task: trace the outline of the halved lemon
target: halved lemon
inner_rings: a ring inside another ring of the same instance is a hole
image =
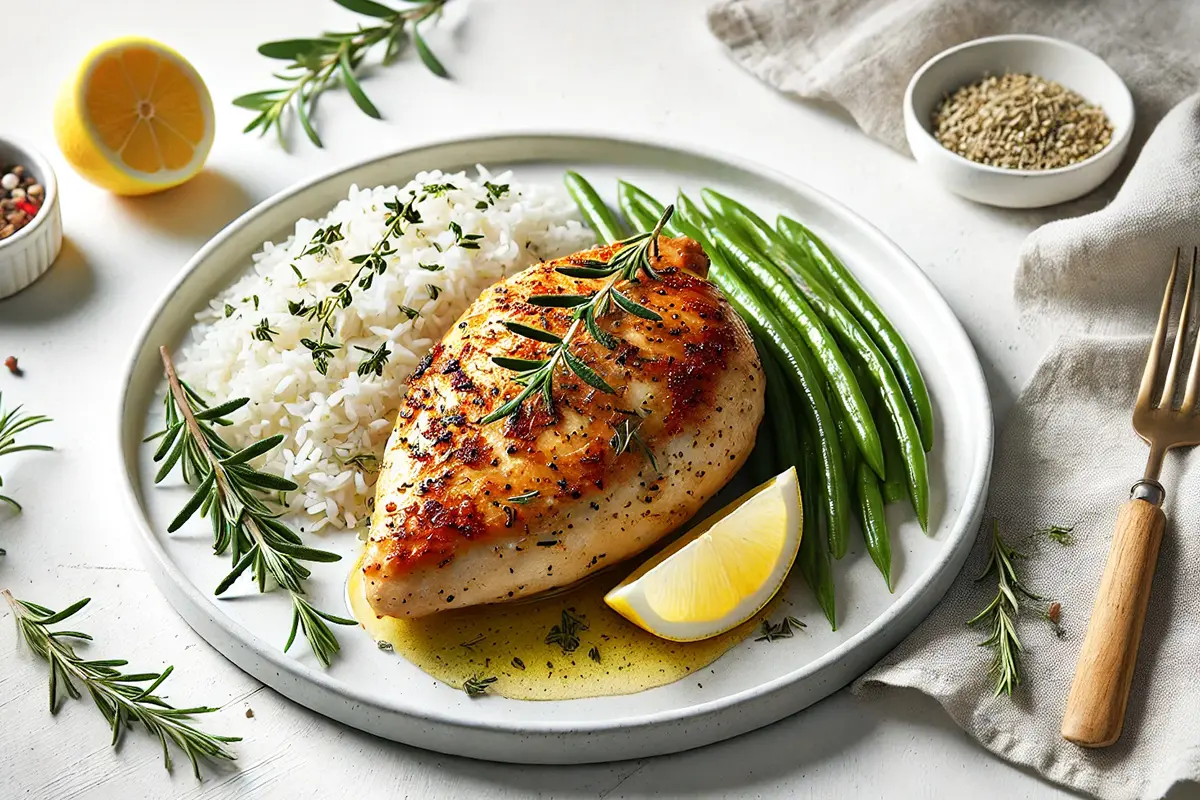
[[[189,62],[171,48],[148,39],[129,37],[103,43],[88,54],[74,75],[65,82],[57,99],[54,116],[55,134],[64,156],[85,179],[118,195],[140,195],[164,190],[187,181],[202,169],[213,141],[214,117],[211,98],[201,78]]]
[[[743,623],[761,610],[780,589],[798,554],[803,528],[802,506],[796,471],[793,467],[749,492],[704,521],[643,565],[604,597],[606,604],[638,626],[661,638],[677,641],[693,641],[719,635]]]

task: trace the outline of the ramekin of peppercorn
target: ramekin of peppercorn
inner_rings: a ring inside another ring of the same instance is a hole
[[[911,79],[903,102],[907,139],[915,159],[949,190],[980,203],[1011,208],[1041,207],[1067,201],[1091,192],[1113,174],[1127,150],[1134,122],[1134,107],[1130,92],[1118,74],[1095,54],[1069,42],[1036,35],[1004,35],[974,40],[949,49],[930,59]]]
[[[62,244],[62,228],[56,177],[50,164],[35,148],[20,140],[0,137],[0,299],[12,295],[31,284],[47,270],[59,254]]]

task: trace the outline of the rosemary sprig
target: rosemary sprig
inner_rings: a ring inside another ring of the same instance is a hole
[[[23,406],[19,405],[6,412],[2,408],[3,397],[0,393],[0,456],[26,451],[51,451],[53,447],[37,444],[16,444],[17,435],[31,428],[52,421],[48,417],[41,415],[31,415],[22,413]],[[19,513],[23,508],[16,500],[0,493],[0,503],[6,504]],[[0,548],[0,556],[6,552]],[[0,477],[0,488],[4,482]]]
[[[1016,629],[1016,621],[1020,611],[1020,596],[1036,602],[1046,600],[1028,589],[1021,581],[1015,565],[1016,560],[1025,558],[1024,554],[1006,544],[1001,536],[999,523],[993,521],[991,553],[984,571],[976,580],[980,581],[990,576],[996,576],[998,588],[996,596],[980,613],[966,623],[970,626],[983,625],[991,634],[979,645],[995,649],[992,671],[996,678],[995,697],[1002,693],[1011,696],[1014,687],[1020,684],[1020,658],[1024,651]]]
[[[384,44],[383,65],[391,65],[411,38],[422,63],[438,77],[448,77],[447,71],[428,46],[421,32],[421,24],[440,15],[448,0],[416,0],[402,9],[395,9],[372,0],[334,0],[340,5],[354,12],[381,20],[376,26],[361,26],[350,32],[327,32],[316,38],[273,41],[259,46],[258,51],[262,56],[291,62],[283,71],[273,75],[288,86],[245,94],[235,99],[234,105],[258,112],[243,132],[258,130],[262,136],[274,127],[281,145],[285,145],[285,123],[293,115],[311,142],[318,147],[323,146],[312,120],[319,95],[338,83],[345,87],[360,110],[372,118],[381,119],[381,114],[365,93],[358,80],[357,73],[369,51],[378,44]]]
[[[579,331],[585,330],[599,343],[609,349],[616,349],[618,339],[600,326],[598,320],[611,311],[617,310],[651,321],[661,321],[660,315],[636,302],[620,291],[620,284],[640,282],[642,276],[656,281],[659,277],[651,263],[658,258],[658,235],[673,213],[673,206],[668,206],[652,231],[641,233],[619,242],[620,247],[608,261],[591,260],[579,266],[558,267],[557,272],[572,277],[584,279],[609,278],[602,288],[588,295],[533,295],[525,302],[538,307],[571,309],[572,323],[563,336],[516,322],[504,323],[510,331],[525,338],[551,345],[545,358],[537,360],[496,356],[491,360],[499,366],[517,373],[513,380],[524,388],[517,395],[483,418],[480,423],[487,424],[516,413],[526,400],[540,393],[549,412],[554,413],[553,382],[555,371],[561,367],[599,391],[610,394],[616,392],[596,371],[570,352],[570,347]]]
[[[273,449],[284,439],[280,434],[235,451],[217,432],[217,427],[231,424],[224,417],[249,402],[245,397],[210,406],[178,376],[166,347],[159,349],[169,387],[165,400],[165,430],[147,439],[162,438],[153,460],[162,463],[154,481],[163,481],[178,463],[185,482],[197,488],[167,529],[169,533],[177,530],[198,511],[212,522],[215,554],[230,552],[234,566],[214,590],[221,596],[248,568],[261,593],[278,586],[289,593],[293,608],[291,631],[283,650],[291,648],[298,630],[303,633],[319,663],[327,667],[341,648],[327,622],[344,626],[358,623],[314,608],[305,597],[304,582],[312,575],[305,562],[333,562],[341,559],[337,554],[304,546],[300,536],[280,519],[281,513],[274,499],[276,493],[294,490],[298,485],[280,476],[256,470],[248,463]]]
[[[329,295],[310,305],[294,302],[288,304],[291,315],[318,322],[318,339],[302,338],[300,343],[310,351],[315,366],[322,375],[327,374],[329,359],[342,347],[341,343],[331,340],[335,332],[334,316],[338,310],[349,307],[353,301],[355,289],[370,290],[376,276],[384,274],[387,268],[386,257],[396,252],[390,241],[403,234],[405,225],[419,224],[422,216],[416,206],[425,195],[415,195],[406,202],[402,202],[399,196],[385,203],[385,231],[369,252],[353,256],[349,260],[358,267],[350,280],[333,284]],[[366,360],[367,367],[360,363],[357,374],[364,376],[372,372],[380,375],[390,353],[382,345],[378,352],[385,354]],[[304,255],[315,252],[313,247],[327,247],[325,228],[316,231]]]
[[[194,775],[200,779],[200,759],[235,760],[235,756],[225,745],[241,738],[204,733],[191,723],[192,717],[218,710],[212,707],[175,708],[153,693],[173,672],[173,665],[160,672],[124,673],[117,668],[126,666],[128,662],[120,659],[86,660],[76,653],[69,640],[91,641],[93,637],[83,632],[67,630],[50,630],[49,626],[62,622],[86,606],[90,598],[83,599],[58,612],[31,602],[16,599],[7,589],[3,594],[14,614],[19,635],[24,639],[32,651],[50,664],[49,687],[50,712],[56,714],[64,695],[77,699],[82,696],[76,681],[86,689],[112,730],[112,746],[117,745],[123,732],[134,723],[139,723],[162,743],[165,768],[171,770],[172,762],[169,744],[174,744],[191,762]]]

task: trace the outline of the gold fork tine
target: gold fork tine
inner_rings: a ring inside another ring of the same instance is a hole
[[[1168,409],[1174,407],[1175,385],[1183,350],[1185,346],[1189,327],[1195,270],[1195,258],[1193,258],[1193,264],[1188,276],[1183,303],[1181,310],[1171,357],[1160,400],[1159,406]],[[1176,260],[1180,252],[1177,250]]]
[[[1198,389],[1200,391],[1200,335],[1198,335],[1192,358],[1185,394],[1181,406],[1181,411],[1190,412],[1195,409]],[[1193,254],[1191,276],[1189,280],[1189,287],[1194,279],[1197,269],[1197,259],[1200,254],[1200,248],[1193,248]]]
[[[1151,344],[1136,403],[1138,406],[1149,407],[1162,350],[1168,327],[1172,297],[1177,274],[1180,252],[1177,248],[1163,298],[1160,314],[1155,334]]]

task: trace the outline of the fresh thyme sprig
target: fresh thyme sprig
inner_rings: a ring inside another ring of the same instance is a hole
[[[224,745],[240,741],[240,737],[223,736],[202,732],[190,722],[194,716],[219,710],[211,707],[174,708],[154,693],[173,672],[173,665],[160,672],[124,673],[118,670],[129,662],[119,659],[86,660],[78,655],[68,640],[92,641],[92,637],[84,632],[65,630],[50,630],[49,626],[62,622],[86,606],[90,598],[83,599],[58,612],[37,604],[16,599],[7,589],[2,592],[13,611],[19,633],[33,652],[49,663],[49,702],[52,715],[57,712],[64,695],[77,699],[82,696],[76,681],[86,689],[112,730],[112,746],[117,745],[123,732],[134,723],[139,723],[162,743],[165,768],[171,770],[172,762],[169,744],[173,744],[190,759],[196,779],[200,777],[200,759],[235,760],[235,755]]]
[[[153,459],[161,465],[154,482],[162,482],[178,463],[185,482],[197,489],[168,526],[168,533],[176,531],[198,511],[211,519],[215,554],[230,552],[234,566],[214,590],[221,596],[248,568],[261,593],[278,586],[289,593],[293,608],[291,630],[284,651],[293,644],[298,630],[303,633],[319,663],[327,667],[341,648],[327,622],[342,625],[357,625],[355,621],[317,610],[305,597],[304,583],[312,574],[304,562],[333,562],[341,559],[337,554],[304,546],[300,536],[280,519],[281,513],[272,499],[275,493],[296,490],[296,483],[276,475],[256,470],[248,463],[275,448],[284,436],[273,436],[235,451],[216,430],[231,423],[224,417],[246,404],[249,399],[241,398],[210,406],[178,376],[166,347],[159,348],[169,389],[165,398],[165,430],[147,439],[163,439]]]
[[[26,451],[50,451],[53,447],[37,444],[16,444],[17,435],[31,428],[52,421],[48,417],[41,415],[31,415],[22,413],[23,406],[19,405],[6,412],[3,409],[3,397],[0,393],[0,456]],[[16,500],[0,493],[0,503],[8,504],[15,512],[20,512],[23,508]],[[0,556],[6,552],[0,548]],[[0,477],[0,488],[4,482]]]
[[[318,322],[318,339],[302,338],[300,343],[310,351],[316,368],[322,375],[327,373],[330,358],[342,347],[341,343],[330,340],[335,333],[334,316],[338,310],[349,307],[353,301],[355,288],[364,291],[370,289],[376,276],[384,274],[387,268],[386,257],[395,252],[391,241],[404,233],[403,226],[421,223],[421,215],[416,206],[426,195],[415,195],[406,202],[401,202],[400,196],[383,204],[387,212],[384,219],[385,231],[369,252],[352,256],[349,261],[358,266],[354,274],[348,281],[336,283],[331,287],[329,295],[310,305],[297,302],[289,302],[289,311],[294,316]],[[379,351],[387,354],[360,363],[358,374],[364,376],[370,372],[380,375],[389,353],[382,346]],[[303,255],[319,252],[324,253],[328,245],[326,229],[318,229]],[[334,241],[341,241],[340,229],[337,237]]]
[[[998,521],[993,523],[990,557],[984,571],[976,580],[980,581],[990,576],[996,576],[998,587],[996,597],[977,615],[966,623],[970,626],[983,625],[991,634],[979,645],[995,649],[992,671],[996,678],[995,697],[1002,693],[1011,696],[1014,687],[1021,683],[1020,659],[1024,649],[1017,634],[1016,625],[1021,605],[1020,596],[1036,602],[1045,601],[1043,597],[1035,594],[1022,583],[1015,565],[1016,560],[1025,558],[1024,554],[1006,544],[1001,535]]]
[[[572,323],[562,337],[548,331],[514,322],[505,322],[507,329],[522,337],[552,345],[544,359],[527,359],[496,356],[491,359],[499,366],[517,373],[513,380],[524,388],[517,395],[483,418],[481,424],[487,424],[516,413],[527,399],[540,392],[548,411],[554,412],[553,381],[555,370],[562,367],[599,391],[611,394],[616,392],[596,371],[570,352],[570,347],[579,331],[585,330],[599,343],[609,349],[616,349],[618,339],[601,327],[598,320],[611,311],[618,310],[651,321],[661,321],[660,315],[636,302],[619,290],[619,284],[639,282],[643,276],[655,280],[660,279],[651,262],[658,258],[658,235],[673,213],[673,206],[668,206],[652,231],[641,233],[619,242],[620,247],[608,261],[590,260],[579,266],[558,267],[556,271],[567,276],[584,279],[609,278],[602,288],[588,295],[533,295],[525,302],[538,307],[571,309]]]
[[[370,49],[381,43],[385,45],[382,63],[387,67],[399,56],[410,37],[421,60],[428,69],[439,77],[448,78],[447,71],[430,49],[421,32],[420,25],[430,19],[439,17],[448,0],[414,0],[404,9],[395,9],[372,0],[334,0],[340,5],[354,12],[378,19],[380,24],[372,26],[358,26],[357,30],[342,33],[328,32],[317,38],[272,41],[259,46],[258,51],[262,56],[292,62],[281,72],[273,76],[291,85],[243,95],[233,101],[234,105],[258,112],[243,132],[258,130],[263,135],[274,127],[281,145],[285,145],[285,124],[291,115],[295,117],[311,142],[318,147],[323,146],[312,119],[319,96],[332,86],[344,85],[360,110],[372,118],[381,119],[381,114],[363,90],[356,75]]]

